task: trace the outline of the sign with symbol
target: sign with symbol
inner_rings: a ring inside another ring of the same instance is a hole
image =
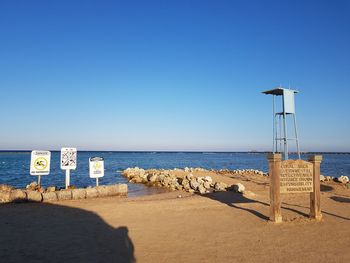
[[[90,178],[99,178],[104,176],[104,159],[101,157],[92,157],[94,158],[89,158],[89,170]]]
[[[36,150],[31,152],[31,158],[30,171],[30,175],[40,176],[41,175],[48,175],[50,171],[50,159],[51,155],[50,151],[40,151]]]
[[[75,170],[77,166],[77,149],[75,148],[62,148],[61,151],[61,169],[64,170]]]

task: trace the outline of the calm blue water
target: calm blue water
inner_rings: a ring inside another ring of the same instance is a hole
[[[80,187],[92,186],[96,183],[94,179],[89,178],[88,163],[89,157],[99,156],[105,158],[105,176],[100,179],[100,184],[104,184],[127,183],[127,180],[121,175],[121,171],[129,167],[152,168],[161,168],[168,169],[190,167],[202,167],[208,169],[256,169],[268,172],[266,153],[185,153],[177,152],[173,153],[167,152],[78,152],[78,161],[77,170],[71,172],[71,184]],[[23,188],[32,181],[37,181],[36,176],[29,176],[30,152],[0,152],[0,184],[9,184],[14,186]],[[344,175],[350,176],[350,154],[323,154],[323,161],[321,167],[321,173],[325,175],[337,176]],[[41,182],[43,186],[55,185],[60,187],[64,187],[65,181],[65,172],[61,170],[59,164],[60,152],[52,152],[51,161],[51,171],[49,176],[42,176]],[[148,194],[151,190],[139,184],[129,184],[129,193],[133,194]],[[304,155],[302,159],[307,159],[308,155]]]

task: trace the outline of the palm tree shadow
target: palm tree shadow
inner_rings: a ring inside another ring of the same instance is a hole
[[[124,226],[114,228],[104,222],[99,216],[94,213],[80,209],[51,204],[39,203],[31,203],[29,204],[6,204],[0,205],[0,258],[5,262],[112,262],[129,263],[136,262],[134,255],[134,248],[133,243],[128,234],[128,228]]]

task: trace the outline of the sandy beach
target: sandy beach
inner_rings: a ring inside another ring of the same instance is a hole
[[[202,195],[176,191],[147,196],[132,198],[116,197],[55,202],[50,204],[42,203],[2,204],[0,210],[0,257],[2,262],[182,262],[348,262],[350,255],[350,190],[343,185],[333,182],[322,183],[321,201],[323,218],[323,222],[316,222],[308,219],[309,207],[308,194],[297,194],[283,195],[282,202],[283,224],[275,224],[268,221],[269,211],[269,192],[268,177],[260,176],[247,176],[204,172],[215,180],[225,182],[230,184],[240,182],[246,187],[245,193],[219,192]]]

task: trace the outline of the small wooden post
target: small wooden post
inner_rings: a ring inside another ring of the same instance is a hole
[[[319,221],[323,218],[322,217],[320,202],[320,165],[322,160],[322,156],[320,155],[310,156],[309,160],[313,165],[313,192],[310,193],[310,217]]]
[[[66,171],[66,187],[65,187],[67,190],[70,184],[70,171],[68,168]]]
[[[268,154],[269,169],[270,185],[270,217],[269,217],[271,221],[277,223],[282,223],[281,206],[280,185],[280,180],[281,158],[281,154],[277,154],[271,153],[272,154]]]

